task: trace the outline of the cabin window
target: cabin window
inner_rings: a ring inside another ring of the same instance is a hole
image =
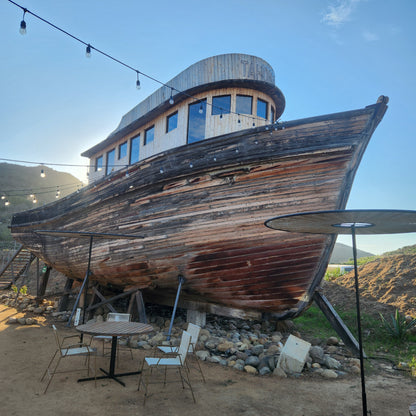
[[[139,161],[140,139],[140,135],[138,135],[130,140],[130,154],[129,163],[131,164],[135,163]]]
[[[237,95],[236,98],[236,112],[239,114],[252,114],[252,96],[241,95]]]
[[[206,99],[197,102],[189,105],[188,120],[188,126],[187,143],[191,143],[199,141],[205,139],[206,108]]]
[[[178,112],[175,112],[167,117],[166,128],[166,133],[177,128],[178,116]]]
[[[145,129],[144,144],[145,145],[146,145],[154,141],[154,126],[153,126],[146,130]]]
[[[262,100],[258,98],[257,101],[257,116],[262,118],[267,119],[267,102]]]
[[[275,110],[273,106],[271,106],[271,114],[270,121],[273,123],[275,119]]]
[[[112,151],[107,152],[106,161],[106,175],[107,175],[111,174],[114,170],[115,158],[115,149],[110,150]]]
[[[231,95],[224,95],[222,96],[216,96],[212,98],[212,115],[217,115],[226,114],[230,113],[231,109]]]
[[[96,158],[95,169],[95,171],[101,171],[103,166],[103,156],[100,156]]]
[[[123,142],[125,143],[120,144],[118,148],[118,159],[121,159],[127,156],[127,142]]]

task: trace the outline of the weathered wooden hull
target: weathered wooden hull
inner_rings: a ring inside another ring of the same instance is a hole
[[[276,126],[261,127],[230,134],[170,150],[138,163],[118,172],[62,200],[37,209],[17,214],[13,217],[11,228],[13,237],[40,258],[70,278],[81,279],[85,276],[88,257],[88,239],[39,236],[34,230],[56,230],[138,234],[145,238],[134,240],[96,240],[92,252],[92,280],[126,289],[142,288],[147,299],[163,303],[173,301],[180,274],[186,278],[180,300],[182,305],[211,311],[221,308],[234,308],[249,312],[269,312],[284,318],[299,314],[309,302],[314,291],[322,280],[336,237],[272,231],[263,225],[268,218],[291,213],[345,208],[355,174],[370,137],[386,111],[386,98],[381,96],[377,104],[358,110],[284,123]]]

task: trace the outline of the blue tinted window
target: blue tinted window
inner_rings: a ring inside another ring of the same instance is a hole
[[[106,175],[108,175],[115,170],[114,163],[115,165],[115,149],[110,150],[112,151],[107,152],[106,169]]]
[[[101,171],[103,166],[103,156],[99,156],[101,157],[96,158],[95,171]]]
[[[231,107],[231,96],[229,95],[225,95],[223,96],[217,96],[212,98],[212,115],[226,114],[230,113]]]
[[[252,96],[238,95],[236,97],[236,112],[239,114],[252,114]]]
[[[257,116],[262,118],[267,119],[267,102],[264,101],[260,99],[257,99]]]
[[[125,142],[119,145],[118,159],[120,159],[124,158],[127,154],[127,142]]]
[[[270,120],[273,124],[275,117],[275,111],[274,107],[271,107],[271,120]]]
[[[178,116],[178,112],[177,112],[173,114],[172,114],[167,117],[166,132],[168,132],[172,130],[177,128]]]
[[[137,136],[131,139],[130,144],[130,158],[129,163],[131,164],[135,163],[139,161],[140,139],[140,135]]]
[[[149,143],[154,141],[154,126],[151,127],[145,131],[144,146],[145,145]]]
[[[196,142],[204,139],[205,137],[206,108],[206,98],[196,103],[189,105],[188,126],[188,133],[187,142],[190,143]]]

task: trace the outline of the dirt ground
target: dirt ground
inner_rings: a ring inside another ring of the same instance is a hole
[[[42,394],[46,383],[40,383],[40,377],[55,349],[50,321],[43,320],[37,325],[29,326],[7,325],[7,319],[12,316],[18,317],[22,315],[12,308],[0,304],[0,398],[0,412],[1,416],[52,415],[66,416],[127,415],[195,415],[200,416],[218,414],[232,416],[250,415],[319,416],[349,416],[362,414],[360,377],[356,375],[334,380],[324,380],[319,377],[306,376],[282,379],[271,376],[260,377],[247,374],[215,364],[201,362],[206,379],[205,384],[200,381],[198,373],[190,372],[197,401],[195,405],[189,390],[183,391],[179,383],[171,383],[165,387],[158,385],[151,386],[151,395],[143,407],[143,393],[137,390],[138,376],[125,377],[126,388],[110,380],[99,380],[96,388],[93,382],[76,383],[79,377],[85,376],[85,372],[75,372],[56,375],[46,394]],[[367,401],[373,415],[408,415],[409,405],[416,401],[416,381],[401,374],[386,370],[366,377]],[[120,371],[136,368],[144,355],[144,351],[136,350],[134,362],[127,354],[120,356]],[[68,329],[61,322],[58,327],[62,334],[76,333],[75,329]],[[98,367],[108,367],[108,358],[99,357]]]

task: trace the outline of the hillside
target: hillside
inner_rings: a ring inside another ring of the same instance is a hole
[[[336,243],[331,256],[330,260],[330,264],[346,264],[349,260],[353,258],[352,247],[341,243]],[[357,258],[373,256],[373,254],[362,250],[357,249]]]
[[[34,208],[56,200],[56,195],[59,190],[59,197],[63,197],[77,190],[82,184],[78,179],[69,173],[59,172],[47,167],[42,166],[30,167],[5,163],[0,163],[0,193],[1,197],[0,210],[0,241],[1,247],[12,241],[8,226],[14,213]],[[40,173],[42,168],[46,174],[45,178],[41,178]],[[33,199],[29,194],[35,194],[37,201],[35,205]],[[7,207],[5,204],[6,200],[10,203]]]
[[[384,307],[390,307],[392,310],[397,308],[404,314],[416,316],[416,245],[412,245],[377,257],[372,261],[365,264],[359,267],[359,278],[360,296],[367,301],[366,305],[373,305],[368,308],[374,312],[376,312]],[[328,296],[334,303],[341,306],[344,304],[354,304],[354,272],[350,272],[335,279],[331,282],[324,282],[324,289],[337,294],[335,298]],[[337,286],[331,288],[332,284]],[[410,254],[400,254],[404,252]]]

